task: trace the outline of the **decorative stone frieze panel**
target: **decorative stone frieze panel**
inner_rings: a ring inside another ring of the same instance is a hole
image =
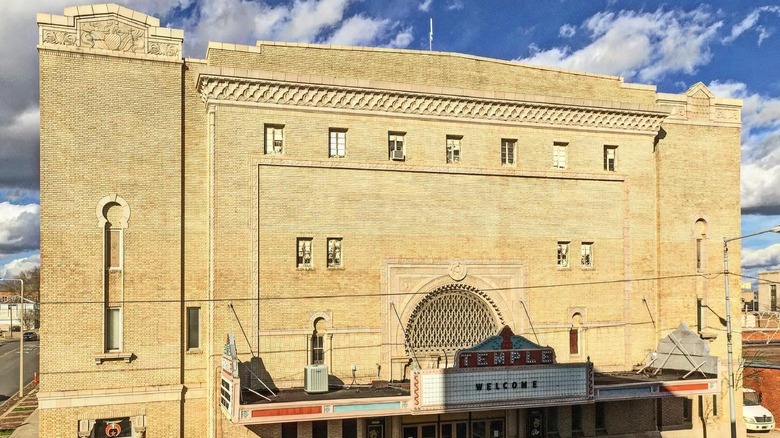
[[[581,106],[542,102],[509,100],[410,92],[401,90],[368,88],[293,82],[269,79],[252,79],[202,75],[199,80],[199,88],[204,102],[241,102],[362,111],[374,111],[412,115],[469,119],[537,125],[578,127],[596,130],[642,132],[656,134],[667,113],[662,110],[638,110],[613,107]]]
[[[98,5],[66,8],[64,17],[46,14],[38,14],[39,36],[39,46],[50,48],[76,48],[88,51],[117,52],[128,54],[158,56],[168,58],[180,59],[184,32],[178,29],[160,28],[158,19],[114,4]]]
[[[702,83],[696,83],[683,94],[679,95],[665,94],[659,94],[658,105],[668,110],[669,114],[668,120],[681,122],[705,124],[716,123],[737,126],[741,125],[741,102],[736,99],[716,98],[709,89]]]

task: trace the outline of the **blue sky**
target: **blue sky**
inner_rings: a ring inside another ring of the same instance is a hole
[[[623,76],[626,82],[655,84],[660,92],[681,93],[696,82],[704,82],[717,96],[743,98],[742,171],[742,233],[751,233],[780,224],[780,92],[780,4],[747,1],[671,2],[596,0],[471,1],[463,0],[304,0],[292,1],[210,0],[118,0],[119,4],[161,18],[162,25],[185,29],[185,57],[203,58],[208,40],[253,45],[258,40],[271,40],[404,48],[428,50],[430,18],[434,23],[433,49],[590,72]],[[68,0],[4,0],[0,26],[0,201],[0,278],[39,264],[38,90],[35,12],[62,14],[64,8],[85,3]],[[743,241],[742,265],[748,276],[765,269],[780,269],[780,235],[768,234]]]

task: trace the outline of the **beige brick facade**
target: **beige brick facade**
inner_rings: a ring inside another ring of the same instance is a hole
[[[700,83],[680,95],[658,94],[653,86],[625,84],[621,78],[520,65],[516,63],[449,53],[257,42],[253,47],[211,42],[205,61],[181,58],[182,31],[159,27],[159,20],[112,4],[66,9],[64,16],[38,15],[41,91],[41,436],[77,437],[80,421],[130,416],[139,426],[135,436],[243,436],[281,437],[281,425],[235,425],[219,411],[220,358],[227,333],[235,333],[243,380],[250,381],[250,371],[280,389],[303,387],[304,366],[312,362],[312,332],[323,335],[323,358],[333,382],[368,384],[373,380],[408,380],[410,325],[436,290],[467,290],[496,324],[556,350],[558,363],[591,361],[598,372],[630,370],[643,362],[659,341],[682,322],[696,329],[698,297],[717,314],[724,315],[720,241],[740,234],[739,181],[740,101],[716,98]],[[706,414],[694,397],[687,419],[681,417],[685,398],[607,403],[605,430],[614,437],[638,431],[658,437],[656,412],[689,426],[663,436],[728,435],[728,400],[724,383],[717,415]],[[578,407],[560,406],[556,421],[560,436],[568,436],[579,417],[585,437],[598,433],[594,403]],[[451,415],[453,421],[500,418],[507,436],[524,436],[527,414],[523,408]],[[442,420],[409,415],[385,418],[385,437],[400,437],[403,427]],[[725,329],[711,316],[701,329],[718,334],[709,349],[725,365]],[[200,308],[200,345],[188,349],[187,308]],[[416,358],[422,368],[452,365],[452,354],[429,351]],[[119,348],[110,348],[108,307],[120,309]],[[329,158],[330,130],[345,133],[345,157]],[[268,126],[283,132],[282,154],[271,154],[265,139]],[[341,239],[341,267],[328,267],[328,239]],[[299,267],[297,239],[311,239],[311,266]],[[388,135],[403,135],[403,160],[390,160]],[[447,138],[459,139],[459,163],[447,163]],[[513,140],[513,164],[502,165],[502,140]],[[553,167],[554,145],[565,145],[566,167]],[[739,276],[732,276],[732,312],[739,311]],[[558,243],[568,243],[568,266],[558,266]],[[616,147],[614,170],[605,170],[606,147]],[[312,422],[299,422],[296,436],[312,437]],[[579,352],[570,355],[571,328],[578,328]],[[342,437],[342,422],[329,420],[328,435]],[[444,330],[420,334],[435,344],[446,337]],[[122,253],[118,267],[106,265],[116,247]],[[582,265],[581,250],[590,244],[590,266]],[[358,437],[366,434],[366,420],[358,418]]]

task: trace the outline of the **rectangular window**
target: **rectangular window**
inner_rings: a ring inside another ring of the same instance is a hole
[[[604,145],[604,170],[609,171],[615,171],[616,154],[617,146],[612,146]]]
[[[200,307],[187,307],[187,349],[200,349]]]
[[[283,130],[283,126],[277,125],[266,125],[265,130],[265,154],[283,154],[284,150]]]
[[[357,427],[357,419],[343,419],[342,422],[342,438],[358,438]]]
[[[312,421],[312,438],[328,438],[328,432],[327,421]]]
[[[105,348],[107,352],[112,352],[121,351],[122,347],[121,307],[110,307],[106,309],[105,318]]]
[[[297,438],[297,423],[281,423],[281,438]]]
[[[702,239],[697,237],[696,242],[696,271],[701,272],[703,268],[702,249]]]
[[[312,354],[312,364],[324,364],[324,336],[316,333],[314,333],[311,338],[312,346],[311,352]]]
[[[310,268],[313,266],[312,261],[312,238],[297,238],[297,268]]]
[[[405,143],[405,133],[389,132],[388,135],[388,139],[389,159],[394,160],[403,161],[405,158],[405,151],[404,147]]]
[[[122,269],[122,233],[121,229],[116,229],[112,228],[110,229],[106,229],[105,235],[106,239],[105,248],[106,246],[106,269]]]
[[[342,267],[342,238],[328,238],[327,241],[327,267],[333,268]]]
[[[346,130],[342,129],[330,129],[329,153],[329,157],[334,158],[341,158],[345,157],[346,153]]]
[[[563,169],[567,168],[567,143],[554,143],[553,150],[553,167]]]
[[[770,310],[773,312],[777,311],[777,296],[776,285],[772,284],[771,286],[770,284]]]
[[[462,137],[458,136],[447,136],[446,141],[446,163],[460,163],[461,141]]]
[[[562,241],[557,243],[557,268],[569,268],[569,259],[568,255],[569,249],[569,242],[564,242]]]
[[[571,409],[572,416],[571,421],[572,419],[572,436],[575,437],[583,436],[582,429],[582,406],[578,405],[573,405]]]
[[[581,246],[581,268],[593,268],[592,249],[593,244],[589,242],[583,242]]]
[[[513,166],[515,163],[515,152],[516,140],[510,139],[502,139],[501,144],[501,165]]]

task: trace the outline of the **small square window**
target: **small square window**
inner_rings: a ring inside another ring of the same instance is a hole
[[[508,166],[514,166],[515,162],[515,152],[516,140],[510,139],[502,139],[501,144],[501,164]]]
[[[461,145],[461,136],[447,136],[446,141],[446,163],[460,163]]]
[[[327,266],[330,268],[335,268],[342,267],[342,238],[328,238],[327,241]]]
[[[559,241],[557,244],[557,268],[569,268],[569,242]]]
[[[394,132],[390,132],[388,135],[388,139],[389,159],[399,161],[403,161],[405,158],[405,133]]]
[[[567,168],[567,143],[554,143],[553,150],[553,167],[563,169]]]
[[[312,259],[312,238],[297,238],[297,268],[310,268],[313,266]]]
[[[283,154],[284,150],[283,126],[279,125],[266,125],[265,130],[265,154],[274,155],[278,155]]]
[[[609,171],[615,171],[616,155],[617,146],[610,146],[606,145],[608,146],[604,146],[604,170]]]
[[[593,268],[593,244],[590,242],[583,242],[581,246],[581,268]]]
[[[329,148],[329,157],[334,158],[344,158],[346,155],[346,129],[332,129],[328,132],[330,133]]]

